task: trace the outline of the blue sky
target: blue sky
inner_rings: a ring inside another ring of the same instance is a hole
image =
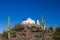
[[[41,21],[41,17],[43,14],[44,18],[44,19],[46,23],[46,27],[50,27],[52,24],[53,28],[55,28],[60,25],[60,0],[0,0],[0,33],[1,33],[5,30],[7,30],[8,20],[7,21],[8,17],[9,16],[10,16],[11,28],[16,24],[18,23],[22,23],[20,22],[24,19],[23,18],[27,19],[29,17],[35,20],[37,20],[37,19]]]

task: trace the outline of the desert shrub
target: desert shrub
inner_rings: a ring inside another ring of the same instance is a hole
[[[13,32],[9,34],[13,37],[16,37],[15,33]]]
[[[19,24],[15,26],[12,30],[19,31],[20,31],[24,30],[24,26]]]
[[[35,26],[31,26],[31,28],[30,28],[32,32],[36,32],[36,30],[37,30]]]
[[[52,31],[53,31],[53,27],[52,25],[49,29]]]
[[[32,32],[39,32],[40,30],[40,28],[39,27],[31,26],[31,28],[30,28]]]

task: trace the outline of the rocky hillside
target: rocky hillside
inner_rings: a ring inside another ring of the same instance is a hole
[[[10,34],[11,38],[9,40],[52,40],[52,36],[54,31],[51,29],[47,29],[43,31],[40,27],[37,27],[33,26],[29,27],[24,25],[17,24],[16,26],[15,24],[15,27],[11,29]],[[0,40],[8,40],[8,35],[6,34],[9,32],[5,31],[4,30],[3,34],[0,34]]]

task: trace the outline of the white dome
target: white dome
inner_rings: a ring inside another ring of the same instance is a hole
[[[35,20],[33,20],[30,18],[26,19],[28,20],[22,21],[22,24],[35,24]]]

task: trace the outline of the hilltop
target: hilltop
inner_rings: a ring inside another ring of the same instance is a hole
[[[42,28],[37,26],[31,25],[33,26],[28,27],[30,26],[19,24],[18,24],[14,26],[15,27],[11,29],[10,32],[10,38],[11,36],[10,40],[42,40],[44,38],[46,40],[52,40],[52,36],[54,31],[51,29],[47,29],[47,27],[45,31],[44,29],[44,34]],[[4,31],[3,34],[0,35],[0,40],[8,40],[8,32],[6,31]]]

